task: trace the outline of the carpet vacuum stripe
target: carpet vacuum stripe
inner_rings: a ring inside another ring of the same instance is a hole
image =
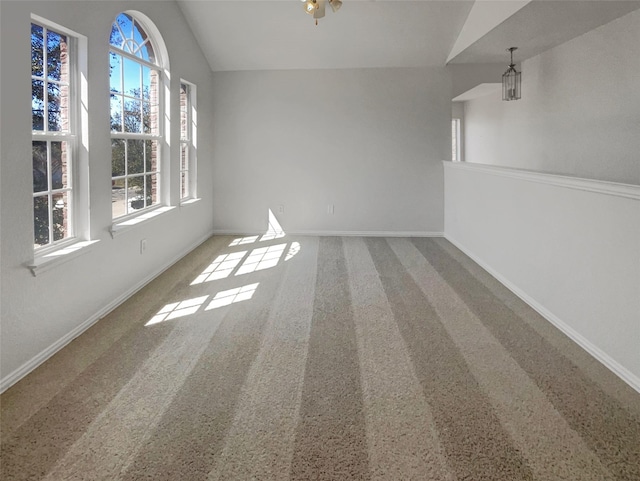
[[[230,242],[222,237],[212,237],[167,270],[160,276],[144,287],[133,296],[108,314],[107,321],[96,323],[79,338],[73,341],[52,358],[57,368],[54,382],[49,374],[49,369],[37,369],[18,383],[3,395],[2,422],[2,439],[6,439],[9,432],[17,429],[39,410],[46,406],[58,395],[63,398],[74,389],[74,382],[80,376],[102,357],[112,349],[117,349],[118,343],[127,342],[127,338],[139,325],[135,321],[146,319],[158,310],[157,303],[180,287],[203,260]],[[28,399],[29,403],[19,402],[11,402],[12,398]],[[145,354],[146,350],[136,350],[137,354]],[[86,383],[86,379],[78,379],[80,385]],[[171,327],[166,327],[165,332],[169,332]]]
[[[609,396],[617,400],[620,406],[632,413],[636,419],[640,419],[640,404],[637,391],[621,383],[617,376],[612,376],[609,369],[585,350],[577,346],[575,342],[532,308],[494,277],[456,247],[444,238],[433,239],[435,244],[442,249],[464,269],[466,273],[482,284],[498,301],[502,303],[530,327],[548,343],[570,361],[583,375],[594,383]]]
[[[217,460],[215,469],[209,473],[209,480],[247,479],[276,480],[288,479],[294,447],[293,442],[298,419],[313,309],[318,249],[318,238],[308,239],[295,261],[285,264],[284,279],[275,297],[259,353],[246,379],[232,425],[227,436],[223,451]]]
[[[583,481],[603,481],[612,479],[612,475],[554,407],[536,385],[475,315],[470,310],[412,243],[404,239],[390,239],[389,243],[399,259],[433,305],[450,337],[458,347],[475,378],[493,406],[496,414],[518,449],[526,459],[536,479],[579,479]]]
[[[455,478],[449,468],[436,430],[433,415],[424,395],[409,354],[388,301],[381,281],[365,242],[360,238],[346,238],[344,242],[356,332],[364,402],[371,478],[377,480],[412,480],[453,481]]]
[[[366,240],[401,332],[408,347],[427,400],[432,410],[437,429],[449,463],[457,478],[488,481],[497,479],[526,480],[534,479],[530,468],[499,421],[493,408],[470,371],[462,355],[445,330],[437,313],[419,287],[407,272],[385,239],[377,238]]]
[[[150,479],[156,481],[170,481],[182,479],[193,481],[205,480],[215,465],[215,460],[223,448],[225,439],[232,422],[244,381],[258,353],[271,307],[271,300],[277,292],[282,279],[281,272],[283,268],[279,265],[274,272],[260,271],[251,280],[260,284],[254,295],[253,302],[242,302],[217,309],[205,310],[202,314],[201,322],[212,322],[216,316],[222,315],[223,319],[215,335],[209,342],[196,366],[184,382],[183,386],[164,413],[147,444],[146,449],[141,451],[120,479],[130,481]],[[215,290],[224,290],[231,286],[243,286],[247,280],[237,276],[231,276]],[[191,347],[186,344],[182,348],[187,350]]]
[[[423,255],[511,355],[553,404],[571,426],[608,469],[620,479],[640,480],[640,422],[614,398],[606,394],[572,363],[488,290],[483,284],[470,275],[464,268],[432,240],[412,239],[413,243]]]
[[[354,325],[345,258],[341,238],[324,236],[320,241],[317,270],[316,291],[302,398],[290,479],[295,480],[341,480],[350,479],[365,480],[370,478],[368,470],[366,436],[364,421],[362,395]]]
[[[92,423],[127,384],[136,373],[150,352],[163,342],[172,330],[170,326],[163,326],[151,333],[137,330],[112,346],[62,390],[14,431],[3,434],[1,448],[0,478],[15,481],[42,479],[82,436]],[[18,401],[29,409],[30,397]],[[7,402],[3,396],[2,404],[3,410]],[[12,407],[19,403],[14,398],[10,402],[15,403]],[[50,375],[55,376],[56,368]],[[53,364],[56,359],[52,359],[49,364]],[[2,418],[3,423],[5,419],[4,412]]]
[[[416,238],[292,237],[279,231],[262,236],[215,236],[198,247],[1,396],[0,480],[141,481],[349,480],[506,481],[640,481],[640,396],[445,239]]]

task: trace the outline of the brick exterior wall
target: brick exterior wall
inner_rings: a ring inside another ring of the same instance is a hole
[[[160,88],[159,83],[159,72],[155,70],[151,70],[150,87],[150,100],[151,104],[150,109],[150,121],[151,133],[154,135],[158,135],[160,126],[159,110],[159,92]],[[151,171],[158,171],[158,142],[154,141],[150,143],[152,144],[151,160]],[[157,202],[158,188],[158,176],[154,175],[152,178],[151,194],[152,204],[154,200]]]

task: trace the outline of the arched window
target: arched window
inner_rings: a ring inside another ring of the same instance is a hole
[[[110,96],[112,163],[112,215],[114,219],[132,214],[160,203],[160,185],[161,160],[160,153],[162,122],[161,84],[163,67],[159,50],[161,39],[149,34],[151,25],[141,18],[131,13],[120,13],[113,23],[110,38]]]

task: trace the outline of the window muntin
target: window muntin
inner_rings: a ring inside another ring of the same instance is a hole
[[[195,131],[194,115],[195,105],[194,92],[195,86],[182,80],[180,87],[180,193],[181,200],[187,199],[195,197],[195,176],[196,172],[195,165],[196,156],[194,139]]]
[[[74,38],[53,28],[42,22],[31,22],[32,144],[33,199],[34,225],[34,247],[38,249],[58,244],[74,237],[74,197],[73,174],[74,153],[76,149],[76,130],[75,107],[76,87],[72,73],[75,45]]]
[[[161,117],[160,88],[161,70],[156,61],[155,51],[152,41],[138,21],[129,14],[120,13],[113,24],[110,39],[110,118],[112,149],[112,215],[114,219],[135,213],[158,204],[160,199],[160,121]]]
[[[138,21],[130,15],[125,13],[120,13],[113,24],[110,39],[111,46],[151,63],[156,65],[156,60],[153,45],[149,37]]]

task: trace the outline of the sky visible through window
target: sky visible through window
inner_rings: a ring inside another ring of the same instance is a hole
[[[162,114],[159,99],[159,70],[155,65],[154,49],[147,33],[137,19],[126,13],[120,13],[112,24],[109,55],[110,67],[110,124],[112,136],[112,218],[118,218],[150,207],[159,203],[159,173],[158,138]]]
[[[113,48],[110,52],[110,87],[111,91],[149,100],[149,94],[151,86],[151,69],[132,60],[117,54],[118,49],[151,63],[156,63],[153,48],[150,40],[140,25],[127,14],[120,13],[113,24],[110,39],[110,44]],[[111,109],[112,116],[118,111],[117,103],[112,102]]]

